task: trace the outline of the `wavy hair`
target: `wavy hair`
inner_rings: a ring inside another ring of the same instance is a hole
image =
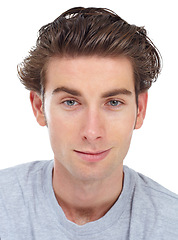
[[[154,81],[156,81],[161,68],[161,56],[158,50],[148,37],[145,28],[129,24],[115,13],[109,9],[99,8],[88,8],[79,7],[70,9],[62,14],[52,22],[44,26],[39,30],[38,37],[36,44],[30,51],[28,56],[24,59],[22,63],[18,65],[18,75],[21,81],[29,91],[31,90],[43,95],[45,91],[45,74],[48,62],[53,56],[57,56],[62,57],[67,56],[71,57],[86,56],[91,56],[95,55],[103,57],[116,57],[122,55],[128,57],[131,61],[133,66],[134,74],[136,96],[141,92],[149,89]]]

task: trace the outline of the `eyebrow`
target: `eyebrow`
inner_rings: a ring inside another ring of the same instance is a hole
[[[68,93],[75,96],[81,96],[81,93],[77,90],[66,87],[59,87],[55,89],[54,89],[52,93],[53,96],[55,93],[64,92]]]
[[[112,97],[112,96],[121,95],[132,95],[132,92],[124,88],[118,88],[120,89],[115,89],[104,93],[100,96],[103,98]],[[60,92],[65,92],[75,96],[82,96],[82,93],[81,95],[80,91],[66,87],[62,86],[63,87],[59,87],[53,90],[52,95],[53,95]]]
[[[132,92],[124,88],[119,88],[121,89],[115,89],[107,92],[103,94],[102,93],[102,98],[113,97],[111,96],[122,95],[132,95]]]

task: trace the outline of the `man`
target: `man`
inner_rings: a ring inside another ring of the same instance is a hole
[[[41,28],[36,45],[18,69],[19,77],[26,88],[30,90],[30,98],[34,114],[38,123],[42,126],[47,126],[54,155],[54,161],[44,161],[34,162],[0,171],[0,210],[1,214],[0,227],[0,235],[1,239],[93,239],[164,239],[174,240],[178,239],[178,196],[172,193],[150,179],[122,165],[128,151],[134,129],[140,128],[144,120],[146,111],[148,90],[160,72],[160,59],[159,52],[147,36],[145,29],[129,24],[109,10],[94,8],[75,8],[69,10],[61,15],[53,22]]]

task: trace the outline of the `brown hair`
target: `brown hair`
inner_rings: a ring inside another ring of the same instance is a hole
[[[28,90],[32,90],[43,95],[45,88],[45,71],[48,62],[51,57],[56,56],[62,57],[65,56],[75,57],[80,56],[91,56],[91,55],[115,57],[122,55],[127,56],[131,61],[133,65],[135,81],[135,87],[136,95],[141,92],[147,90],[157,78],[161,67],[161,58],[159,52],[151,41],[147,36],[146,30],[142,27],[138,27],[134,25],[130,25],[116,14],[110,10],[101,8],[87,8],[80,7],[70,9],[62,14],[52,22],[42,27],[39,31],[39,35],[35,47],[31,49],[28,55],[18,67],[18,74],[21,81]]]

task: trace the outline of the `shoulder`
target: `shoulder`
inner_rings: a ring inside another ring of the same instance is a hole
[[[0,170],[0,182],[3,183],[7,183],[14,179],[15,178],[19,177],[22,178],[29,174],[33,174],[39,171],[43,168],[45,164],[49,163],[51,161],[33,161],[35,162],[31,162],[22,164],[8,168]]]
[[[140,173],[136,173],[136,177],[137,183],[138,188],[142,188],[146,194],[154,199],[159,200],[159,205],[162,204],[170,204],[174,206],[173,202],[174,204],[175,202],[175,206],[178,207],[178,196],[177,194],[172,192],[161,185],[155,181],[144,175]]]
[[[149,221],[154,219],[155,223],[157,222],[160,227],[166,231],[173,233],[178,235],[178,195],[170,191],[162,186],[158,183],[146,176],[140,173],[138,173],[133,170],[126,167],[126,172],[129,172],[133,176],[135,180],[135,184],[133,192],[133,207],[136,211],[141,217],[143,221],[149,222]]]
[[[7,233],[14,234],[18,234],[17,230],[20,226],[21,232],[26,233],[29,229],[30,225],[29,225],[31,217],[33,216],[34,209],[38,209],[42,206],[44,197],[43,192],[44,182],[45,178],[45,174],[49,173],[50,168],[52,168],[52,161],[37,161],[23,164],[2,170],[0,170],[0,224],[0,234],[5,234],[4,239]],[[40,201],[40,205],[36,206],[36,203]]]
[[[6,169],[0,170],[0,196],[3,194],[11,194],[16,191],[16,192],[20,191],[24,186],[24,188],[28,188],[28,185],[37,179],[40,174],[44,169],[51,161],[35,161],[33,162],[27,163],[8,168]]]
[[[130,173],[133,177],[134,175],[135,183],[135,190],[141,191],[144,195],[158,199],[163,200],[160,202],[174,202],[178,204],[178,196],[177,194],[172,192],[161,185],[155,181],[148,177],[129,168],[125,166],[124,167],[125,171]]]

